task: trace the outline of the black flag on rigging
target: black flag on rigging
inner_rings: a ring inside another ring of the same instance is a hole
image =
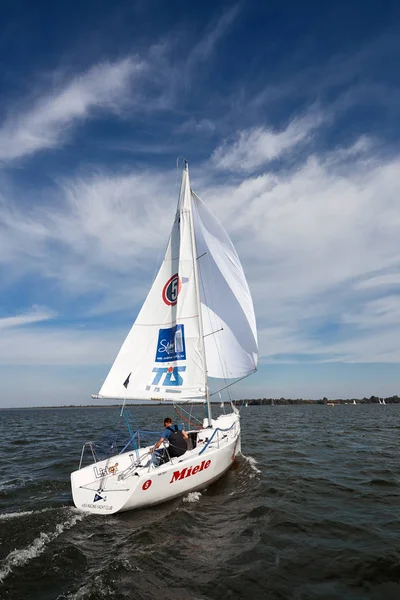
[[[126,389],[128,386],[131,374],[131,372],[126,379],[123,384]]]

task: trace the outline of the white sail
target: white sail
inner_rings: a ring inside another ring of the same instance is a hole
[[[257,368],[258,352],[256,324],[253,304],[248,285],[240,261],[233,245],[224,228],[198,196],[192,192],[194,227],[198,260],[199,280],[205,348],[207,360],[207,372],[210,377],[227,379],[245,377]]]
[[[196,286],[193,228],[191,210],[191,196],[188,172],[186,168],[183,174],[179,203],[167,250],[161,267],[142,308],[115,361],[99,393],[100,397],[123,399],[153,399],[181,401],[192,399],[204,399],[206,391],[206,378],[203,341],[199,319],[198,300]]]

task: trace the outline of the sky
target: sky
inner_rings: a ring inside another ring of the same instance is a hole
[[[14,0],[0,6],[0,407],[93,403],[90,394],[97,393],[145,298],[161,260],[174,215],[179,188],[176,160],[181,155],[189,161],[192,186],[225,226],[242,260],[254,301],[261,354],[257,373],[237,386],[236,397],[334,398],[400,394],[400,3],[384,1],[256,1],[187,3],[156,0],[108,2],[31,2]]]

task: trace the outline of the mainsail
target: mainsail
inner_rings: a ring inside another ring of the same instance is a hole
[[[187,164],[183,173],[179,202],[164,260],[142,308],[119,353],[99,393],[99,397],[122,399],[165,399],[179,402],[190,401],[203,401],[207,394],[207,377],[220,378],[241,378],[253,372],[257,365],[257,333],[252,300],[239,258],[225,230],[196,194],[191,191]]]
[[[162,265],[139,314],[120,351],[99,393],[101,397],[124,399],[167,399],[181,401],[198,398],[204,398],[206,391],[206,376],[201,325],[199,321],[199,314],[195,272],[195,254],[191,206],[191,195],[188,171],[186,167],[183,174],[179,202],[170,238]]]

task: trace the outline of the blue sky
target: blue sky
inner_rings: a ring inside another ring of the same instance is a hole
[[[168,236],[178,194],[176,159],[181,154],[190,161],[192,186],[225,225],[241,257],[254,298],[260,340],[260,367],[258,373],[238,386],[237,395],[252,397],[343,397],[397,394],[400,390],[400,175],[400,72],[400,4],[393,2],[215,2],[188,3],[145,0],[136,2],[3,3],[0,18],[0,406],[91,403],[90,393],[96,393],[141,305],[159,263]]]

